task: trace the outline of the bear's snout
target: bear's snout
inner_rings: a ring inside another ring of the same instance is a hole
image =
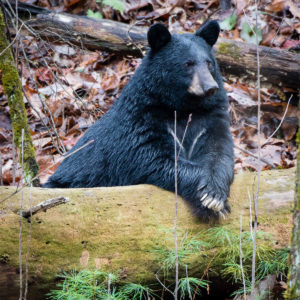
[[[192,81],[189,87],[188,92],[192,94],[200,97],[204,97],[213,95],[218,89],[219,87],[217,83],[206,66],[202,68],[198,68],[195,72],[193,76]]]

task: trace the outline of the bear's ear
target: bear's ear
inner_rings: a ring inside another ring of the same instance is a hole
[[[202,38],[211,46],[213,46],[216,42],[218,38],[220,31],[220,27],[217,21],[213,20],[214,21],[209,21],[205,23],[197,30],[196,35]]]
[[[160,23],[156,23],[149,28],[147,35],[148,42],[153,52],[156,52],[166,45],[170,40],[171,39],[171,35],[167,28],[162,24]]]

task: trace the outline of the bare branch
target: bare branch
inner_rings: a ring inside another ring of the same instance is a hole
[[[29,260],[30,246],[31,242],[32,224],[32,202],[31,193],[32,183],[30,186],[29,193],[30,217],[30,225],[28,234],[27,249],[25,265],[25,285],[24,300],[28,299],[27,298],[28,292],[28,281],[29,275],[28,270]]]
[[[31,208],[32,209],[24,210],[22,213],[22,217],[27,218],[28,218],[42,210],[43,211],[45,211],[50,208],[69,202],[69,198],[68,197],[58,196],[60,197],[53,198],[45,201]]]
[[[162,283],[157,274],[155,274],[155,276],[157,280],[164,289],[174,296],[174,293],[170,290]]]
[[[175,110],[174,115],[174,147],[175,167],[175,206],[174,227],[174,235],[175,255],[176,259],[175,260],[175,282],[174,299],[177,300],[178,294],[179,275],[178,256],[178,244],[177,229],[177,225],[178,205],[178,192],[177,169],[178,165],[177,146],[176,140],[177,134],[177,113]]]
[[[19,300],[22,300],[23,290],[23,281],[22,262],[22,224],[23,204],[23,190],[21,193],[20,209],[19,216],[20,216],[19,221],[19,281],[20,289]],[[22,128],[22,132],[21,151],[21,165],[22,169],[21,174],[21,182],[23,185],[23,180],[24,176],[23,172],[24,154],[24,128]]]
[[[262,147],[265,146],[276,133],[280,128],[284,120],[288,110],[289,104],[291,100],[293,95],[291,95],[287,103],[287,105],[283,116],[279,124],[273,133],[269,136],[267,140],[262,146]]]
[[[251,152],[236,145],[234,145],[235,148],[247,154],[260,161],[261,162],[262,162],[268,165],[272,168],[275,168],[275,165],[271,162],[261,157],[262,158],[258,159],[260,158]]]
[[[261,161],[261,106],[260,83],[260,58],[259,54],[258,35],[257,33],[258,29],[258,5],[257,0],[255,0],[256,25],[256,35],[255,33],[256,41],[256,46],[257,68],[257,89],[258,99],[257,106],[258,104],[257,119],[257,135],[258,153],[258,157]],[[256,275],[255,277],[256,269],[256,244],[257,240],[258,206],[258,202],[260,187],[261,165],[258,165],[257,176],[257,183],[256,194],[254,200],[254,219],[253,242],[253,248],[252,265],[251,288],[251,294],[254,293]]]
[[[244,271],[243,266],[243,260],[242,243],[242,213],[240,216],[240,265],[242,274],[242,278],[244,291],[244,296],[245,300],[247,299],[246,296],[246,287]]]

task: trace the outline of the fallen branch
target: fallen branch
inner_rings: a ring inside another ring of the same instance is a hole
[[[31,16],[31,20],[27,22],[25,28],[46,39],[50,39],[54,42],[70,42],[73,44],[85,47],[92,50],[98,49],[105,50],[119,54],[127,54],[140,57],[145,51],[147,47],[147,27],[136,26],[106,19],[97,20],[92,18],[64,13],[57,13],[28,4],[18,2],[19,9],[23,11],[29,11],[30,14],[39,13],[35,16]],[[261,58],[260,67],[261,82],[272,84],[277,87],[287,87],[295,89],[299,89],[300,67],[300,54],[293,53],[286,50],[277,49],[268,47],[259,46],[258,51]],[[237,41],[224,39],[220,38],[215,46],[216,54],[221,70],[224,75],[234,75],[247,80],[256,81],[256,45]]]
[[[262,158],[260,158],[251,152],[236,145],[234,145],[235,148],[249,155],[250,156],[251,156],[256,159],[268,165],[272,168],[275,168],[275,165],[271,162],[270,162],[267,160],[261,157]]]
[[[42,210],[45,212],[47,209],[69,202],[69,198],[60,196],[60,197],[53,198],[45,201],[33,207],[32,208],[32,209],[25,210],[21,213],[24,218],[28,218]]]

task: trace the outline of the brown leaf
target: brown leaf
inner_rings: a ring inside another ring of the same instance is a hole
[[[168,7],[164,8],[160,8],[153,11],[149,13],[145,16],[145,19],[154,19],[154,20],[159,18],[163,18],[168,19],[168,18],[170,14],[170,10],[171,12],[172,7]]]
[[[115,89],[119,86],[120,82],[120,78],[119,77],[115,72],[111,71],[112,72],[107,73],[103,79],[101,83],[101,86],[103,90],[107,92],[107,91],[111,91]]]
[[[275,12],[275,13],[283,11],[283,9],[287,6],[289,1],[285,0],[275,0],[270,4],[265,7],[265,10],[271,12]]]
[[[51,68],[41,67],[35,70],[35,79],[42,83],[44,83],[49,84],[53,82],[53,76]]]

